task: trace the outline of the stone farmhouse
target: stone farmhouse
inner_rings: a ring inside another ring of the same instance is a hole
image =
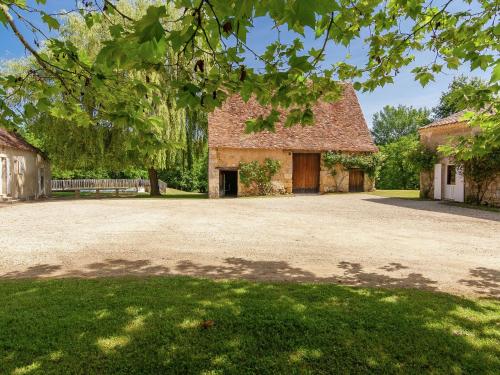
[[[464,177],[461,169],[457,167],[452,159],[447,157],[442,157],[434,167],[434,170],[429,172],[422,172],[420,178],[420,190],[422,196],[432,198],[439,200],[448,200],[460,202],[464,202],[471,193],[471,189],[473,189],[473,184]],[[466,121],[462,119],[466,111],[461,111],[450,116],[436,121],[419,129],[420,139],[423,144],[432,149],[436,149],[440,145],[446,144],[451,138],[455,137],[473,135],[481,130],[477,128],[471,128]],[[483,201],[491,205],[500,206],[500,175],[497,175],[495,180],[490,185],[486,192]]]
[[[50,183],[51,177],[50,164],[41,151],[24,140],[21,136],[16,133],[0,128],[0,201],[25,200],[36,199],[50,195],[50,191],[51,187]]]
[[[314,107],[315,125],[302,127],[303,126],[284,127],[284,114],[276,125],[275,132],[265,131],[249,134],[245,133],[245,122],[260,115],[267,115],[270,110],[261,106],[252,97],[247,103],[238,95],[231,96],[221,108],[215,110],[209,117],[209,135],[208,139],[209,153],[208,181],[210,198],[250,195],[250,191],[240,182],[238,169],[241,162],[257,161],[261,163],[267,158],[281,161],[281,168],[273,178],[273,186],[283,193],[323,193],[333,191],[371,191],[374,187],[374,181],[365,173],[359,169],[345,170],[338,165],[336,174],[342,178],[334,178],[323,162],[322,154],[329,151],[352,153],[373,153],[379,151],[373,142],[354,89],[351,84],[344,84],[343,96],[335,103],[318,102]]]

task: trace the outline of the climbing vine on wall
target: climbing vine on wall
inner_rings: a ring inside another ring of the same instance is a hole
[[[381,160],[379,154],[351,154],[336,152],[326,152],[323,156],[323,162],[325,166],[330,172],[331,175],[335,177],[337,173],[336,166],[339,165],[346,169],[361,169],[372,178],[374,177],[380,164]]]

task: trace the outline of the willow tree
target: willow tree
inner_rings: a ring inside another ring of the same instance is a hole
[[[77,57],[82,63],[68,65],[67,70],[78,78],[67,81],[68,93],[57,91],[57,82],[37,66],[34,60],[9,65],[25,80],[18,90],[11,90],[8,102],[11,108],[19,108],[20,104],[24,107],[25,129],[37,137],[55,164],[61,168],[73,169],[77,168],[88,169],[101,168],[115,170],[122,170],[128,167],[147,168],[151,184],[151,195],[159,194],[157,170],[176,160],[178,154],[184,151],[186,143],[186,131],[194,125],[188,126],[186,109],[177,107],[175,99],[165,88],[170,85],[177,73],[168,66],[172,55],[166,55],[162,66],[155,71],[146,73],[121,69],[115,70],[112,81],[91,80],[85,75],[90,65],[94,62],[105,41],[110,39],[112,30],[129,21],[120,16],[90,21],[78,13],[65,16],[59,27],[60,39],[45,51],[48,64],[61,66]],[[143,0],[132,2],[124,1],[118,4],[122,11],[139,18],[152,2]],[[162,90],[149,90],[146,85],[154,85]],[[44,92],[45,98],[40,100],[40,92]]]

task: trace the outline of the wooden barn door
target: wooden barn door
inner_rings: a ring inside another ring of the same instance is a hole
[[[317,193],[319,190],[320,164],[320,154],[310,153],[293,153],[293,174],[292,178],[293,182],[293,193]]]
[[[364,173],[362,170],[352,169],[354,170],[349,170],[349,192],[363,192],[364,190]]]

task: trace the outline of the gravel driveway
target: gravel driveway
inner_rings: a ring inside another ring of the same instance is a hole
[[[445,205],[437,202],[394,199],[365,194],[334,195],[212,200],[170,199],[112,199],[60,200],[0,206],[0,278],[75,276],[90,277],[124,275],[163,275],[178,274],[228,278],[239,277],[253,279],[339,282],[344,284],[389,287],[412,287],[478,296],[500,297],[500,214]]]

